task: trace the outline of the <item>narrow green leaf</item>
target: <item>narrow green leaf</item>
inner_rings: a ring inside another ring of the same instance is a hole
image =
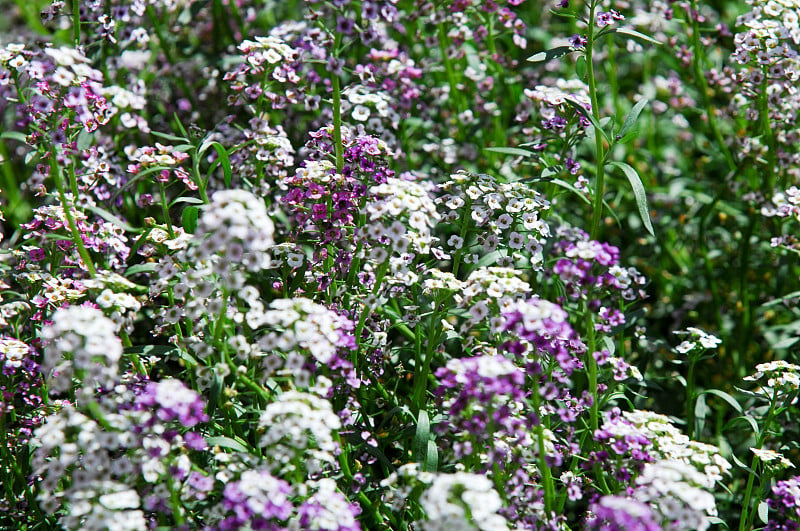
[[[742,407],[734,397],[727,393],[723,391],[716,389],[709,389],[704,391],[700,394],[710,394],[718,397],[722,399],[732,407],[736,411],[740,414],[744,412]]]
[[[649,100],[643,98],[637,102],[626,116],[617,136],[619,139],[624,138],[626,134],[632,130],[636,123],[640,114],[644,108],[649,102]]]
[[[625,35],[657,45],[661,45],[661,42],[649,36],[632,29],[625,27],[620,28],[615,28],[609,32],[612,33],[617,33]]]
[[[772,348],[777,349],[785,349],[790,347],[797,343],[800,339],[799,337],[792,336],[786,337],[772,345]]]
[[[430,437],[430,422],[428,414],[425,410],[420,410],[417,420],[417,424],[414,439],[414,451],[415,457],[418,462],[423,463],[426,457],[427,448]]]
[[[222,146],[219,142],[215,141],[210,142],[206,141],[200,147],[198,155],[201,156],[209,147],[213,147],[216,151],[219,157],[220,164],[222,165],[225,184],[229,189],[232,177],[232,173],[230,161],[228,153],[224,146]]]
[[[536,155],[528,150],[512,147],[489,147],[484,150],[488,151],[504,154],[515,156],[530,157]]]
[[[124,231],[137,234],[142,232],[142,229],[133,227],[115,215],[97,206],[91,205],[85,206],[85,208],[98,216],[115,225],[123,229]]]
[[[575,66],[577,76],[581,80],[585,78],[587,71],[587,64],[585,56],[582,55],[577,58]]]
[[[20,132],[14,131],[7,131],[0,134],[0,139],[4,139],[15,140],[24,144],[26,144],[26,135]]]
[[[124,276],[127,277],[137,274],[142,273],[148,273],[154,271],[156,267],[156,263],[145,263],[141,264],[137,264],[130,267],[125,271]]]
[[[560,179],[553,179],[548,181],[558,186],[568,190],[572,192],[585,203],[591,204],[590,200],[586,195],[569,183]]]
[[[615,161],[607,163],[623,171],[630,183],[632,188],[642,222],[650,235],[655,236],[654,230],[650,218],[645,189],[639,176],[635,169],[626,163]]]
[[[189,196],[183,196],[175,199],[169,205],[170,208],[179,203],[186,203],[191,204],[200,205],[204,204],[203,200],[201,199]]]
[[[187,143],[190,142],[187,138],[165,133],[163,133],[156,131],[151,131],[151,134],[157,137],[175,142]]]
[[[197,227],[198,213],[198,208],[194,206],[188,206],[183,209],[182,215],[182,222],[184,230],[188,233],[194,234]]]
[[[239,452],[247,453],[248,449],[246,445],[241,442],[231,438],[223,436],[216,436],[214,437],[207,437],[206,441],[210,447],[217,446],[230,449]]]
[[[559,46],[548,50],[539,52],[531,56],[527,59],[530,62],[538,63],[539,62],[547,62],[565,55],[575,50],[570,46]]]
[[[423,468],[424,471],[432,473],[437,471],[438,467],[438,450],[436,445],[434,441],[429,439],[427,443],[426,453]]]

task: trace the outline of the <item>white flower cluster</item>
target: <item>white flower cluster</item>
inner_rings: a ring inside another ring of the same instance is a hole
[[[384,121],[394,130],[398,129],[400,115],[391,106],[391,97],[384,91],[372,89],[364,85],[351,85],[342,92],[345,99],[342,111],[349,114],[356,122],[366,122],[366,129],[371,132],[382,132],[384,128]]]
[[[647,410],[636,410],[629,412],[623,412],[622,415],[632,426],[621,423],[604,423],[603,429],[610,433],[617,439],[624,439],[630,435],[643,435],[650,440],[651,446],[647,448],[647,453],[652,457],[663,460],[677,461],[693,467],[700,474],[696,483],[708,489],[712,489],[717,481],[721,480],[724,474],[727,474],[731,467],[730,463],[721,456],[717,447],[690,439],[671,423],[668,417]]]
[[[501,331],[505,322],[501,314],[512,310],[516,301],[522,300],[530,295],[531,289],[530,285],[520,278],[521,272],[515,269],[504,267],[481,267],[472,272],[461,285],[460,292],[455,295],[454,299],[459,308],[467,309],[470,316],[464,326],[463,332],[489,318],[490,329],[495,333]]]
[[[287,391],[278,396],[275,401],[267,405],[260,417],[258,425],[262,433],[258,445],[267,449],[270,457],[278,470],[292,470],[296,466],[295,459],[306,458],[304,463],[307,473],[312,474],[318,472],[323,466],[334,462],[334,456],[338,454],[339,446],[332,434],[341,428],[341,421],[333,411],[330,402],[314,394],[292,391]]]
[[[587,111],[591,111],[591,103],[589,95],[588,86],[580,80],[575,79],[567,80],[558,78],[555,86],[538,85],[532,89],[524,89],[523,93],[534,101],[540,104],[542,116],[546,119],[552,118],[555,114],[555,108],[565,104],[569,99],[582,105]]]
[[[190,249],[190,258],[201,260],[212,258],[220,263],[215,269],[230,267],[241,264],[249,271],[258,271],[269,267],[270,263],[269,249],[274,245],[275,228],[262,199],[245,190],[223,190],[215,193],[199,219],[195,239],[199,243]]]
[[[450,474],[436,474],[430,486],[419,499],[428,519],[416,523],[421,530],[428,531],[454,531],[458,530],[503,531],[508,530],[508,523],[498,512],[502,507],[502,500],[495,490],[491,480],[484,475],[461,472]]]
[[[690,338],[683,341],[673,350],[681,354],[687,354],[691,352],[701,352],[708,349],[713,349],[719,346],[722,342],[722,340],[695,327],[690,327],[683,331],[679,331],[673,332],[677,335],[688,335]]]
[[[705,531],[710,525],[708,517],[717,515],[714,496],[703,487],[706,476],[687,463],[677,460],[664,460],[646,464],[642,473],[636,480],[637,486],[633,498],[650,504],[660,516],[665,529],[672,531]]]
[[[9,337],[0,337],[0,367],[4,369],[8,367],[15,370],[21,368],[30,351],[30,347],[23,342],[17,339]]]
[[[800,366],[781,360],[769,362],[760,364],[756,366],[756,372],[752,375],[744,378],[744,380],[761,382],[762,388],[758,391],[771,399],[775,393],[782,394],[788,393],[800,389]]]
[[[737,18],[736,25],[744,27],[744,31],[736,34],[734,40],[736,51],[733,56],[740,64],[745,64],[754,59],[761,65],[770,66],[779,59],[797,57],[797,52],[795,48],[800,42],[800,2],[793,0],[748,0],[753,9]]]
[[[430,188],[424,181],[417,181],[393,177],[389,177],[385,183],[372,187],[369,192],[373,197],[366,206],[369,221],[363,230],[363,236],[378,242],[387,241],[394,252],[405,253],[410,249],[425,254],[430,253],[432,240],[431,230],[440,218],[435,205],[429,194]],[[373,248],[373,257],[379,262],[385,261],[386,256],[381,257],[381,248]]]
[[[323,364],[328,363],[338,347],[342,345],[347,332],[353,328],[352,322],[323,306],[303,297],[287,299],[276,299],[270,303],[270,309],[261,314],[260,322],[251,321],[251,325],[264,326],[277,329],[268,333],[259,340],[259,346],[266,352],[277,350],[289,353],[298,348],[307,349],[316,360]]]
[[[762,215],[769,217],[784,217],[793,216],[795,219],[800,220],[800,188],[793,186],[783,192],[779,192],[774,195],[772,199],[772,205],[763,205],[761,211]]]
[[[297,57],[297,53],[295,49],[288,45],[280,38],[273,36],[255,37],[255,41],[247,40],[244,41],[236,48],[241,52],[247,55],[246,62],[255,69],[260,69],[265,63],[273,65],[282,62],[293,62]]]
[[[81,381],[81,392],[90,395],[99,387],[109,389],[117,383],[119,371],[119,363],[123,350],[122,344],[116,334],[117,326],[98,309],[87,306],[72,306],[57,310],[52,317],[52,324],[43,327],[41,336],[46,345],[43,363],[43,370],[51,392],[66,392],[71,389],[73,377]]]
[[[493,253],[495,262],[502,266],[509,266],[514,262],[523,259],[525,250],[532,266],[539,268],[543,262],[543,245],[550,232],[549,225],[540,218],[540,212],[549,209],[549,202],[532,189],[519,182],[501,182],[489,175],[458,172],[450,176],[450,180],[441,185],[442,195],[435,200],[442,211],[442,219],[457,226],[468,216],[479,227],[484,229],[475,241],[480,248],[467,247],[468,242],[458,234],[453,234],[447,241],[447,248],[462,252],[464,263],[477,263],[481,257]],[[439,259],[447,259],[450,255],[443,255]]]
[[[131,433],[132,426],[119,415],[108,411],[104,413],[105,420],[118,431],[103,430],[95,421],[69,405],[48,416],[45,423],[36,430],[32,445],[36,448],[32,464],[33,471],[41,480],[38,486],[39,504],[46,513],[55,514],[63,504],[66,509],[58,519],[64,529],[113,529],[122,531],[146,529],[146,525],[138,493],[127,486],[124,476],[134,471],[134,465],[126,455],[118,455],[137,440]],[[68,475],[71,479],[63,489],[62,479]]]

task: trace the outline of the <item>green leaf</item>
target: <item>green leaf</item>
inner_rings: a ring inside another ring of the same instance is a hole
[[[248,449],[246,445],[241,442],[231,438],[223,436],[216,436],[214,437],[207,437],[206,441],[210,447],[217,446],[230,449],[239,452],[247,453]]]
[[[621,34],[651,43],[652,44],[661,45],[661,42],[649,36],[629,28],[624,27],[620,28],[615,28],[610,31],[610,33],[617,33]]]
[[[92,143],[93,135],[85,130],[86,129],[82,129],[78,135],[76,143],[76,149],[80,152],[86,151]]]
[[[137,274],[142,273],[147,273],[151,272],[155,270],[157,264],[153,263],[144,263],[142,264],[137,264],[130,267],[125,271],[124,276],[127,277]]]
[[[743,413],[743,408],[734,397],[727,393],[723,391],[716,389],[709,389],[701,392],[700,394],[710,394],[718,397],[722,399],[730,405],[733,409],[739,413]]]
[[[438,467],[438,450],[436,445],[433,440],[428,440],[426,453],[425,460],[423,466],[423,471],[430,472],[432,473],[437,471]]]
[[[430,439],[430,422],[428,414],[426,410],[420,410],[417,420],[417,424],[414,439],[414,452],[416,460],[421,463],[424,463],[427,455],[428,442]]]
[[[182,215],[182,222],[184,230],[188,233],[193,234],[197,228],[198,212],[198,207],[192,206],[188,206],[183,209]]]
[[[772,349],[784,349],[788,348],[792,346],[800,340],[800,337],[791,336],[782,339],[772,345]]]
[[[585,78],[587,71],[587,64],[585,56],[582,55],[577,58],[575,66],[577,76],[581,80]]]
[[[174,142],[189,143],[189,139],[182,137],[176,136],[171,134],[163,133],[156,131],[151,131],[151,134],[157,137]]]
[[[0,139],[6,140],[7,139],[11,140],[15,140],[24,144],[26,144],[26,135],[20,132],[12,131],[7,131],[0,134]]]
[[[563,56],[575,50],[570,46],[559,46],[548,50],[539,52],[531,56],[527,59],[530,62],[538,63],[541,62],[548,62],[552,60]]]
[[[232,176],[231,166],[229,156],[227,150],[219,142],[215,141],[210,142],[206,141],[201,146],[199,150],[198,156],[202,156],[203,153],[208,150],[209,147],[213,147],[216,151],[219,157],[219,161],[223,168],[224,180],[226,187],[230,187]]]
[[[757,511],[758,516],[761,521],[766,524],[769,520],[769,509],[767,501],[761,501],[758,506]]]
[[[143,229],[139,228],[138,229],[133,227],[115,215],[99,207],[92,205],[87,205],[85,208],[98,216],[115,225],[123,229],[124,231],[137,234],[142,232]]]
[[[560,179],[552,179],[550,182],[558,186],[566,189],[572,192],[583,201],[588,204],[591,204],[591,201],[586,195],[569,183]]]
[[[635,169],[626,163],[615,161],[607,163],[610,165],[619,168],[623,172],[630,182],[641,218],[644,225],[650,235],[655,236],[654,230],[650,218],[645,189],[639,176]]]
[[[504,154],[515,156],[530,157],[536,155],[528,150],[512,147],[489,147],[484,150],[488,151]]]
[[[628,132],[632,130],[636,123],[640,114],[644,108],[650,101],[644,98],[635,104],[629,113],[625,117],[623,124],[618,133],[617,138],[620,139],[624,138]]]
[[[201,199],[189,196],[183,196],[175,199],[169,205],[170,208],[175,205],[179,203],[184,203],[201,205],[204,204],[203,200]]]

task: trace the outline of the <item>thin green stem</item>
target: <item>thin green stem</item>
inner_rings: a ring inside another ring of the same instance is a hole
[[[596,176],[591,235],[591,239],[598,239],[603,208],[604,184],[605,175],[604,171],[605,157],[605,151],[602,132],[599,127],[595,127],[594,133],[595,139],[596,163]],[[597,82],[593,59],[595,12],[597,4],[592,0],[590,4],[587,32],[587,41],[585,54],[587,66],[587,74],[592,115],[595,119],[595,123],[599,123],[600,117],[600,110],[597,92]]]
[[[709,87],[704,73],[705,67],[704,63],[705,61],[704,48],[700,41],[700,30],[698,21],[695,15],[697,12],[697,4],[696,0],[690,0],[690,10],[687,14],[691,23],[692,31],[692,41],[693,51],[692,60],[696,82],[698,83],[700,93],[708,123],[716,142],[726,161],[729,171],[734,171],[736,167],[736,163],[728,147],[723,138],[716,121],[716,115],[709,94]]]
[[[81,36],[81,32],[80,9],[80,0],[72,0],[73,33],[73,42],[75,47],[80,45]]]
[[[752,529],[752,525],[755,514],[754,510],[751,515],[749,511],[751,503],[756,472],[756,468],[759,462],[758,456],[755,453],[751,462],[750,472],[746,486],[739,526],[739,531],[744,531],[747,529]],[[769,432],[769,428],[774,418],[778,395],[778,389],[774,388],[772,397],[765,423],[756,440],[755,450],[760,450],[765,442]],[[756,504],[761,500],[756,499]]]
[[[95,277],[97,273],[91,257],[84,245],[82,238],[72,214],[72,207],[67,200],[61,169],[57,161],[55,153],[53,151],[50,162],[51,173],[57,189],[62,208],[64,212],[71,235],[80,256],[90,276]],[[73,201],[77,197],[73,196]]]

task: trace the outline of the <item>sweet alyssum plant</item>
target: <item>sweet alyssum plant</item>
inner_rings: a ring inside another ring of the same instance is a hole
[[[792,222],[798,211],[795,102],[800,5],[789,0],[707,5],[691,2],[350,0],[290,2],[121,0],[50,2],[15,3],[0,26],[0,189],[4,216],[0,286],[0,523],[18,529],[378,529],[797,530],[799,521],[798,452],[797,266]]]

